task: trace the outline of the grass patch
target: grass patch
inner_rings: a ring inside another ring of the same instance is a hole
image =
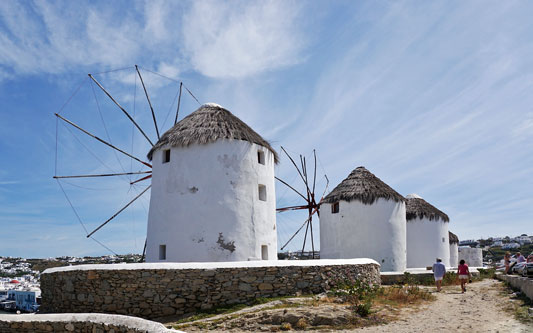
[[[353,312],[358,316],[364,318],[377,311],[374,307],[374,303],[396,307],[404,307],[402,306],[421,303],[425,301],[432,301],[437,299],[432,295],[426,289],[420,288],[419,283],[412,275],[406,272],[405,279],[406,283],[402,285],[397,285],[385,287],[372,285],[360,280],[343,280],[329,293],[341,299],[341,301],[352,305]]]
[[[400,286],[393,286],[382,288],[381,289],[376,300],[382,303],[392,305],[396,305],[417,304],[426,301],[432,301],[436,299],[436,297],[426,290],[417,285],[406,285]]]
[[[533,301],[528,298],[525,294],[518,289],[513,287],[511,284],[505,281],[504,282],[505,289],[504,287],[503,293],[507,294],[512,291],[512,292],[516,292],[519,294],[513,294],[511,297],[512,301],[506,310],[514,315],[516,319],[524,323],[533,324],[533,317],[529,315],[528,309],[533,307]]]
[[[487,278],[494,279],[496,278],[496,268],[490,268],[486,269],[478,268],[478,270],[480,274],[478,277],[473,277],[473,280],[479,281]]]
[[[196,314],[180,319],[171,324],[180,324],[199,320],[204,319],[218,315],[225,314],[229,314],[243,309],[249,306],[245,304],[236,304],[231,306],[219,307],[207,310],[199,310]]]
[[[171,326],[176,329],[188,327],[192,325],[204,329],[210,326],[206,323],[201,322],[199,323],[191,323],[199,320],[206,319],[219,315],[230,314],[244,309],[253,306],[264,304],[275,301],[291,298],[295,298],[295,296],[280,296],[271,298],[263,297],[259,297],[249,304],[237,304],[229,306],[223,306],[214,308],[207,310],[199,310],[193,315],[180,319],[169,324]],[[304,304],[292,303],[284,303],[258,310],[254,312],[270,309],[286,308],[302,306]],[[232,319],[231,317],[227,317],[218,321]],[[312,295],[305,295],[299,297],[312,297]],[[212,322],[216,324],[217,320]]]
[[[267,297],[259,297],[255,299],[254,300],[251,305],[252,306],[259,305],[267,303],[278,300],[283,300],[291,298],[301,297],[304,298],[312,297],[315,295],[303,295],[301,296],[287,296]]]

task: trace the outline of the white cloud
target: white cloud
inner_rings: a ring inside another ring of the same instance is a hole
[[[301,58],[299,54],[303,39],[296,21],[300,9],[292,3],[282,1],[226,3],[206,1],[193,1],[186,12],[184,3],[150,1],[125,8],[117,8],[111,4],[98,4],[71,2],[39,2],[0,2],[0,66],[8,68],[18,74],[52,73],[57,74],[71,70],[98,66],[103,69],[130,66],[136,63],[162,70],[173,77],[192,68],[209,77],[244,77],[297,63]],[[6,70],[0,70],[0,78],[8,78]]]
[[[236,78],[244,77],[298,63],[301,59],[300,52],[303,46],[303,35],[299,31],[302,27],[298,26],[297,19],[300,10],[294,3],[286,1],[234,2],[204,1],[195,1],[183,21],[183,37],[185,45],[185,51],[194,69],[206,76],[217,78],[231,77]]]

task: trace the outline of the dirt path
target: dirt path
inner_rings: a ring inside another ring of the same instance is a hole
[[[517,332],[533,332],[533,326],[521,323],[515,319],[512,314],[503,310],[510,300],[508,296],[502,296],[502,283],[491,279],[486,280],[468,285],[466,294],[462,294],[459,287],[455,286],[445,287],[441,293],[435,293],[437,300],[417,309],[406,310],[403,316],[404,318],[386,325],[350,330],[350,332],[392,332],[396,333],[417,332]]]
[[[451,332],[470,332],[533,333],[533,325],[519,322],[511,312],[504,310],[510,307],[512,300],[501,282],[489,279],[467,285],[467,293],[461,294],[459,286],[452,286],[444,287],[442,292],[437,293],[434,288],[430,288],[436,297],[435,301],[428,302],[418,307],[407,307],[394,314],[401,319],[383,325],[347,330],[337,330],[337,332],[383,332],[387,333],[436,332],[442,333]],[[279,331],[283,323],[293,323],[288,328],[293,330],[299,326],[295,323],[302,318],[313,324],[315,331],[333,332],[336,330],[320,330],[319,327],[340,327],[349,321],[353,314],[349,307],[337,304],[325,303],[318,306],[309,305],[305,306],[306,299],[295,298],[275,301],[251,307],[229,314],[212,317],[195,321],[196,325],[180,328],[188,332],[206,331],[210,324],[215,323],[216,327],[211,327],[211,332],[244,332],[267,331],[274,329]],[[291,303],[297,307],[290,307]]]

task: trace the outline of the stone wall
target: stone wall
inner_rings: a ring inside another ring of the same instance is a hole
[[[528,278],[515,275],[496,274],[496,277],[500,280],[508,282],[511,286],[522,291],[529,299],[533,301],[533,279]]]
[[[151,319],[182,314],[240,303],[250,303],[259,297],[272,297],[290,295],[319,293],[329,289],[339,279],[349,275],[375,284],[380,284],[379,264],[370,259],[351,259],[347,260],[268,261],[215,263],[183,263],[179,264],[161,263],[99,265],[82,265],[48,269],[41,276],[42,304],[40,311],[50,313],[73,312],[98,312],[131,315]]]
[[[432,270],[428,270],[424,271],[419,269],[415,270],[410,270],[407,272],[402,273],[390,272],[381,272],[381,285],[389,285],[411,283],[417,283],[421,284],[434,283],[434,275]],[[472,276],[478,276],[480,275],[479,271],[475,268],[470,268],[470,272]],[[457,273],[457,270],[452,268],[453,269],[447,269],[447,272]]]
[[[0,315],[0,332],[19,332],[23,333],[44,332],[85,332],[89,333],[98,332],[124,332],[133,333],[142,332],[165,333],[178,333],[179,331],[165,328],[162,324],[146,320],[139,318],[120,315],[98,314],[39,314],[35,315],[31,314],[21,315]]]

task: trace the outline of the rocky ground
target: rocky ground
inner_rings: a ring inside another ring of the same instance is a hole
[[[324,296],[311,298],[295,298],[275,301],[231,313],[180,324],[179,328],[185,331],[223,331],[240,332],[263,331],[279,331],[283,330],[298,331],[314,330],[321,331],[370,332],[392,332],[396,333],[417,332],[533,332],[533,325],[529,322],[521,322],[514,317],[512,310],[513,301],[501,282],[489,279],[469,285],[466,293],[462,294],[458,286],[444,287],[443,292],[437,293],[431,288],[432,294],[436,296],[434,301],[425,301],[405,306],[391,305],[384,303],[376,304],[373,313],[366,317],[355,316],[351,306],[333,302]]]

